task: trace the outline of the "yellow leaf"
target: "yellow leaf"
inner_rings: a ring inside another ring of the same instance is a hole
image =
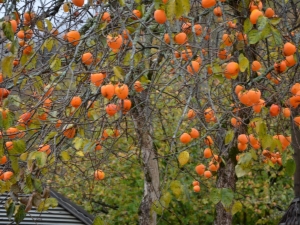
[[[189,159],[189,153],[186,151],[184,151],[180,153],[178,157],[178,160],[181,167],[188,163]]]
[[[83,151],[80,151],[76,152],[76,156],[77,155],[81,157],[85,156],[84,155]]]
[[[64,3],[63,8],[64,12],[69,12],[69,4],[68,3]]]

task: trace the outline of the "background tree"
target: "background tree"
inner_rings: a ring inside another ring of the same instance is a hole
[[[65,1],[26,1],[0,3],[3,14],[1,65],[2,73],[0,91],[2,110],[0,117],[2,138],[0,152],[2,169],[0,185],[2,192],[10,191],[11,196],[6,203],[9,217],[15,213],[23,215],[34,206],[42,211],[57,205],[56,199],[48,198],[48,187],[55,188],[97,215],[95,225],[101,220],[116,224],[182,224],[277,224],[289,202],[293,185],[297,198],[298,171],[294,175],[294,186],[290,178],[298,168],[296,135],[299,124],[298,116],[299,92],[298,75],[299,17],[297,9],[300,3],[295,1],[261,1],[257,0],[225,1],[206,0],[198,1],[179,0],[157,1],[86,1],[79,0]],[[30,198],[22,199],[22,207],[16,207],[19,193],[31,194]],[[24,216],[15,218],[17,223]]]

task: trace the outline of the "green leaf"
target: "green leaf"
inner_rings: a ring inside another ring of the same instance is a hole
[[[174,16],[175,16],[176,6],[176,4],[175,0],[168,0],[166,7],[166,11],[167,19],[170,21],[172,21]]]
[[[35,158],[37,162],[38,167],[40,168],[46,165],[47,157],[47,156],[46,152],[36,152]]]
[[[42,31],[44,30],[44,25],[43,21],[39,20],[37,20],[36,25],[39,30]]]
[[[244,31],[244,33],[248,33],[253,27],[253,25],[248,17],[244,22],[244,27],[243,25]]]
[[[269,23],[273,25],[277,25],[279,22],[280,24],[281,18],[271,18],[273,19],[269,19]]]
[[[282,46],[283,42],[282,40],[282,36],[281,32],[277,29],[273,27],[271,27],[271,32],[274,39],[275,45],[278,46]]]
[[[249,168],[245,168],[245,169],[240,165],[236,165],[235,168],[235,172],[238,178],[244,176],[249,172],[250,172],[250,169]]]
[[[7,208],[7,216],[10,221],[15,211],[15,204],[16,203],[12,202],[8,205],[10,206]]]
[[[175,0],[176,2],[175,16],[176,18],[180,18],[183,14],[183,9],[184,11],[183,7],[182,2],[181,0]]]
[[[210,200],[214,203],[212,204],[217,204],[220,200],[221,202],[221,190],[217,188],[212,188],[210,192],[210,198],[209,196]]]
[[[61,59],[57,57],[55,57],[55,58],[50,65],[50,67],[54,72],[60,70],[61,68]]]
[[[27,206],[23,205],[20,205],[18,211],[15,216],[15,222],[18,224],[20,224],[24,219],[26,215],[25,208]]]
[[[270,35],[271,31],[271,28],[269,24],[267,24],[263,30],[261,32],[261,39],[265,39],[266,38]]]
[[[45,19],[46,25],[47,23],[47,28],[49,32],[51,31],[53,27],[52,28],[52,23],[47,19]]]
[[[10,22],[6,22],[2,23],[2,29],[4,33],[4,34],[7,38],[8,39],[11,41],[13,41],[14,37],[14,33]]]
[[[45,138],[44,141],[46,143],[50,140],[59,133],[55,131],[53,131],[49,133],[48,134]]]
[[[125,0],[118,0],[120,5],[123,7],[125,6]]]
[[[286,162],[285,167],[285,171],[288,176],[293,176],[295,172],[296,168],[296,165],[294,160],[292,159],[288,159]]]
[[[239,160],[238,163],[239,164],[244,167],[248,167],[247,166],[252,160],[252,154],[250,152],[246,152],[246,153],[241,155]]]
[[[182,193],[182,189],[180,181],[176,180],[174,181],[172,181],[170,185],[170,188],[172,192],[176,197],[177,198],[179,198]]]
[[[260,39],[260,32],[257,30],[251,30],[248,35],[249,40],[249,44],[256,44]]]
[[[52,50],[54,42],[54,39],[53,38],[50,38],[46,39],[46,40],[43,45],[43,47],[47,47],[45,48],[50,52]]]
[[[261,122],[263,123],[258,123],[260,124],[256,125],[256,131],[258,134],[259,138],[263,137],[265,136],[267,132],[267,128],[265,123]]]
[[[258,30],[263,30],[267,24],[268,20],[267,17],[261,16],[260,16],[257,21],[257,26]]]
[[[233,189],[227,188],[222,188],[221,191],[221,202],[225,208],[230,206],[234,198],[234,194],[232,190]]]
[[[183,13],[184,15],[188,15],[190,11],[191,6],[190,5],[190,0],[181,0],[183,8]]]
[[[188,163],[189,159],[189,153],[186,151],[184,151],[180,153],[178,157],[178,160],[181,167]]]
[[[2,61],[1,65],[2,69],[2,73],[4,76],[5,77],[11,78],[12,76],[13,63],[14,57],[12,56],[7,56],[3,58]]]
[[[263,149],[265,149],[271,146],[273,142],[273,138],[272,136],[267,134],[268,135],[265,135],[261,137],[260,138],[262,145]]]
[[[13,141],[13,150],[15,150],[15,152],[20,154],[25,152],[26,148],[26,144],[24,140],[17,140]]]
[[[58,206],[58,202],[56,198],[48,198],[45,200],[45,204],[47,207],[51,207],[54,208]]]
[[[9,158],[11,162],[12,169],[13,169],[15,173],[16,175],[19,171],[19,169],[18,158],[15,156],[11,156],[10,154]]]
[[[104,225],[104,223],[100,216],[101,215],[97,215],[94,220],[92,225]]]
[[[119,79],[123,79],[125,75],[125,74],[124,70],[120,67],[118,66],[114,66],[113,69],[115,76],[119,78]]]
[[[252,149],[249,151],[253,159],[256,160],[258,159],[257,152],[253,149]]]
[[[225,137],[225,145],[229,144],[233,139],[234,137],[234,131],[232,130],[228,130]]]
[[[32,177],[31,179],[31,174],[30,174],[26,176],[26,178],[25,182],[27,187],[30,192],[32,192],[34,187],[33,184]]]
[[[69,161],[71,157],[70,156],[68,152],[66,151],[62,151],[61,154],[60,154],[63,161]]]
[[[231,214],[233,215],[239,212],[241,212],[243,207],[241,202],[240,201],[236,201],[233,205],[232,207]]]
[[[43,189],[42,187],[42,183],[39,179],[35,178],[34,180],[33,178],[33,185],[36,191],[39,191],[37,192],[42,193]]]
[[[239,59],[239,67],[241,72],[244,72],[249,66],[249,60],[245,57],[243,53],[242,52],[239,56],[238,61]]]

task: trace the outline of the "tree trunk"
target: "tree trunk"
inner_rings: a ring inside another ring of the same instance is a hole
[[[149,106],[149,97],[146,89],[142,92],[140,96],[134,96],[134,106],[132,110],[132,115],[137,135],[139,138],[139,142],[141,150],[143,171],[144,171],[144,192],[142,201],[140,205],[139,212],[139,224],[144,225],[156,225],[156,221],[157,217],[156,213],[151,209],[152,203],[159,199],[159,173],[158,162],[156,158],[156,154],[153,147],[153,134],[152,119],[151,110]]]
[[[226,161],[226,166],[221,166],[218,172],[217,183],[217,188],[229,188],[233,190],[234,192],[235,188],[236,181],[235,168],[235,164],[236,164],[233,159],[229,158],[228,157],[228,153],[227,155],[224,155],[224,158],[228,158]],[[232,219],[231,208],[230,206],[230,210],[227,211],[224,207],[220,201],[216,206],[216,212],[217,214],[216,221],[215,225],[231,225],[232,223]]]
[[[299,114],[298,109],[294,110],[292,110],[291,125],[291,131],[292,141],[291,145],[294,151],[293,157],[295,161],[296,166],[296,170],[294,174],[294,190],[295,198],[296,198],[300,197],[300,131],[297,125],[294,123],[293,118]]]

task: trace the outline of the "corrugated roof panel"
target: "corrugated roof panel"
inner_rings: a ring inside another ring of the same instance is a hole
[[[24,220],[19,225],[91,225],[94,218],[90,215],[80,207],[76,205],[67,199],[63,196],[51,190],[51,196],[58,200],[58,207],[54,208],[49,208],[47,211],[41,212],[36,211],[34,208],[28,212]],[[5,195],[0,195],[0,225],[14,225],[17,224],[7,218],[6,210],[4,206],[5,201],[8,199],[8,194],[3,194]]]

